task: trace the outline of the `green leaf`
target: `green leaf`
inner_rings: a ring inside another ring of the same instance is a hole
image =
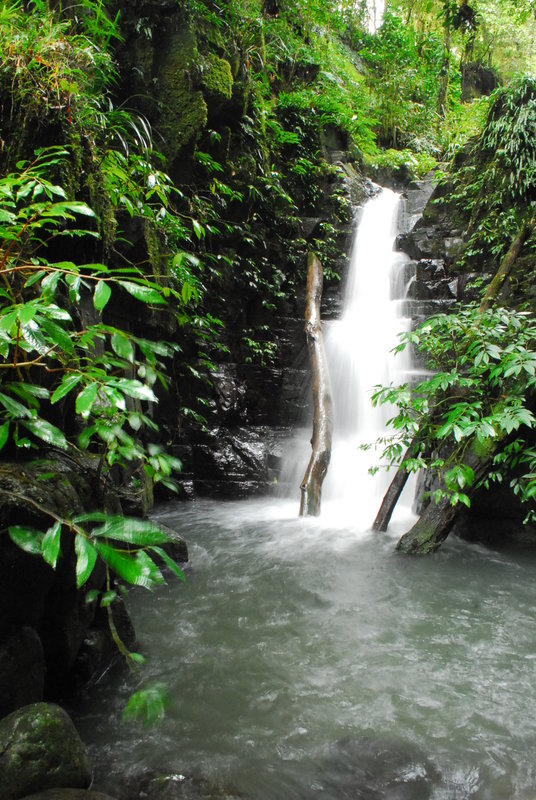
[[[58,558],[60,554],[61,530],[61,524],[58,520],[52,527],[48,529],[43,538],[41,545],[41,551],[44,559],[54,570],[56,567]]]
[[[112,293],[108,283],[102,280],[99,280],[95,287],[93,298],[93,302],[94,306],[98,311],[102,311],[107,304],[110,298]]]
[[[140,717],[145,725],[149,725],[161,720],[165,714],[165,706],[167,699],[167,692],[166,687],[162,684],[155,684],[133,694],[129,700],[124,710],[123,715],[123,720],[138,720]]]
[[[100,540],[96,540],[95,545],[99,554],[112,570],[130,584],[151,588],[164,582],[162,575],[154,563],[147,555],[144,551],[139,551],[134,554],[126,554]]]
[[[133,398],[142,400],[146,400],[154,402],[158,401],[153,391],[147,386],[139,381],[131,379],[117,379],[114,384],[116,388]]]
[[[54,405],[56,403],[70,392],[82,379],[83,375],[79,374],[77,375],[64,375],[61,384],[56,389],[52,395],[50,402]]]
[[[48,338],[53,344],[59,346],[65,353],[72,353],[74,349],[74,345],[69,332],[59,325],[49,319],[39,316],[38,321],[42,331],[46,334]]]
[[[9,435],[9,422],[6,422],[0,426],[0,450],[2,450],[6,443],[8,439]]]
[[[163,560],[166,565],[178,578],[184,582],[186,580],[183,572],[174,560],[160,547],[152,546],[150,549],[154,552]]]
[[[110,606],[117,597],[117,592],[114,590],[110,590],[103,593],[100,603],[100,606],[103,608]]]
[[[90,576],[96,563],[97,555],[96,550],[86,537],[81,534],[77,534],[75,538],[75,551],[77,556],[76,573],[77,587],[80,588],[84,585]]]
[[[135,518],[121,517],[117,516],[115,517],[109,517],[102,526],[92,531],[92,536],[97,537],[105,537],[141,546],[147,546],[161,544],[169,542],[169,536],[162,531],[156,524],[146,520]]]
[[[41,555],[42,549],[41,545],[44,536],[43,532],[30,527],[14,526],[8,528],[9,535],[13,542],[24,551],[33,555]]]
[[[144,284],[140,284],[129,281],[119,280],[118,283],[135,298],[140,301],[151,304],[166,304],[166,301],[158,290]]]
[[[134,348],[129,338],[125,334],[115,331],[111,338],[111,345],[114,351],[119,357],[131,362],[134,362]]]
[[[0,393],[0,402],[9,413],[15,418],[29,418],[32,416],[32,412],[25,406],[7,395]]]
[[[87,417],[98,395],[99,385],[98,383],[91,383],[82,390],[78,395],[76,399],[76,413],[81,415]]]
[[[87,592],[85,596],[85,604],[89,604],[97,600],[100,594],[100,590],[96,589],[92,589]]]
[[[67,448],[67,441],[64,435],[60,429],[39,417],[29,420],[23,420],[22,423],[28,430],[43,441],[63,449]]]

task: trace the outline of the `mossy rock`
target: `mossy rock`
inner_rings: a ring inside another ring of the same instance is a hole
[[[17,800],[35,792],[61,787],[86,789],[91,783],[91,769],[85,748],[70,718],[64,710],[55,704],[36,703],[17,710],[0,721],[0,800]]]
[[[202,66],[202,75],[201,84],[208,96],[213,98],[230,100],[232,96],[233,84],[233,77],[230,63],[226,60],[214,54],[209,54],[204,56],[204,60]]]
[[[190,143],[207,124],[207,106],[202,91],[195,85],[195,75],[199,59],[196,39],[193,31],[187,28],[173,33],[160,43],[156,73],[158,97],[161,113],[158,128],[163,140],[164,155],[172,162],[184,147]]]

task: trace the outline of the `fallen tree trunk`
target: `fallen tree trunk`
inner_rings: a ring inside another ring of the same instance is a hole
[[[497,272],[488,286],[478,310],[482,313],[488,310],[500,292],[505,282],[511,271],[525,241],[531,234],[534,228],[536,221],[533,217],[525,220],[521,226],[508,251],[504,257]]]
[[[306,472],[300,487],[301,491],[300,516],[316,516],[320,515],[322,485],[330,462],[333,422],[332,402],[328,367],[323,344],[320,310],[323,279],[323,271],[321,263],[314,253],[309,253],[308,260],[307,290],[306,296],[305,329],[313,379],[313,414],[312,453]]]

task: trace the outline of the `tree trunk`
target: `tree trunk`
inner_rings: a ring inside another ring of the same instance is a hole
[[[510,247],[503,259],[497,272],[488,286],[478,310],[482,313],[488,310],[500,292],[505,282],[511,271],[525,241],[531,234],[534,228],[536,220],[533,218],[525,219]]]
[[[328,367],[323,344],[320,310],[323,279],[323,271],[321,263],[314,253],[309,253],[308,260],[307,292],[306,297],[305,329],[313,379],[313,415],[312,453],[305,475],[300,487],[301,491],[300,516],[316,516],[320,515],[322,485],[330,462],[333,422],[332,402]]]
[[[406,451],[398,469],[385,494],[379,510],[372,526],[373,530],[381,532],[387,531],[392,514],[407,481],[409,473],[405,469],[404,465],[410,456],[413,446],[413,441]]]
[[[431,502],[424,511],[412,528],[400,538],[396,546],[398,551],[408,554],[427,554],[437,550],[449,534],[454,524],[456,516],[459,510],[459,506],[453,506],[448,498],[443,498],[437,503]]]
[[[455,522],[461,508],[460,504],[452,505],[449,498],[445,497],[437,503],[431,502],[424,511],[412,528],[401,537],[395,547],[399,551],[408,554],[426,554],[436,551],[448,536]],[[466,462],[474,471],[474,479],[472,485],[468,492],[469,497],[473,494],[474,488],[489,470],[493,457],[493,453],[489,453],[486,457],[480,457],[471,452],[467,456]]]

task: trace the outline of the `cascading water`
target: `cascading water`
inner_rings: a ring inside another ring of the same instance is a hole
[[[386,474],[371,476],[368,469],[378,460],[379,453],[361,450],[361,446],[372,443],[385,432],[389,408],[372,406],[371,397],[374,386],[399,381],[409,364],[400,356],[394,357],[392,350],[397,343],[397,333],[407,328],[409,320],[403,316],[408,269],[408,257],[393,250],[400,207],[400,196],[389,189],[383,189],[364,206],[356,233],[349,268],[341,319],[324,324],[324,339],[331,380],[334,409],[334,432],[331,462],[323,489],[322,514],[335,524],[351,522],[366,530],[372,523],[388,481]],[[307,432],[297,437],[302,443],[299,460],[293,451],[292,475],[286,473],[285,480],[297,487],[303,474],[307,460]],[[404,520],[408,522],[409,510],[400,503]]]

